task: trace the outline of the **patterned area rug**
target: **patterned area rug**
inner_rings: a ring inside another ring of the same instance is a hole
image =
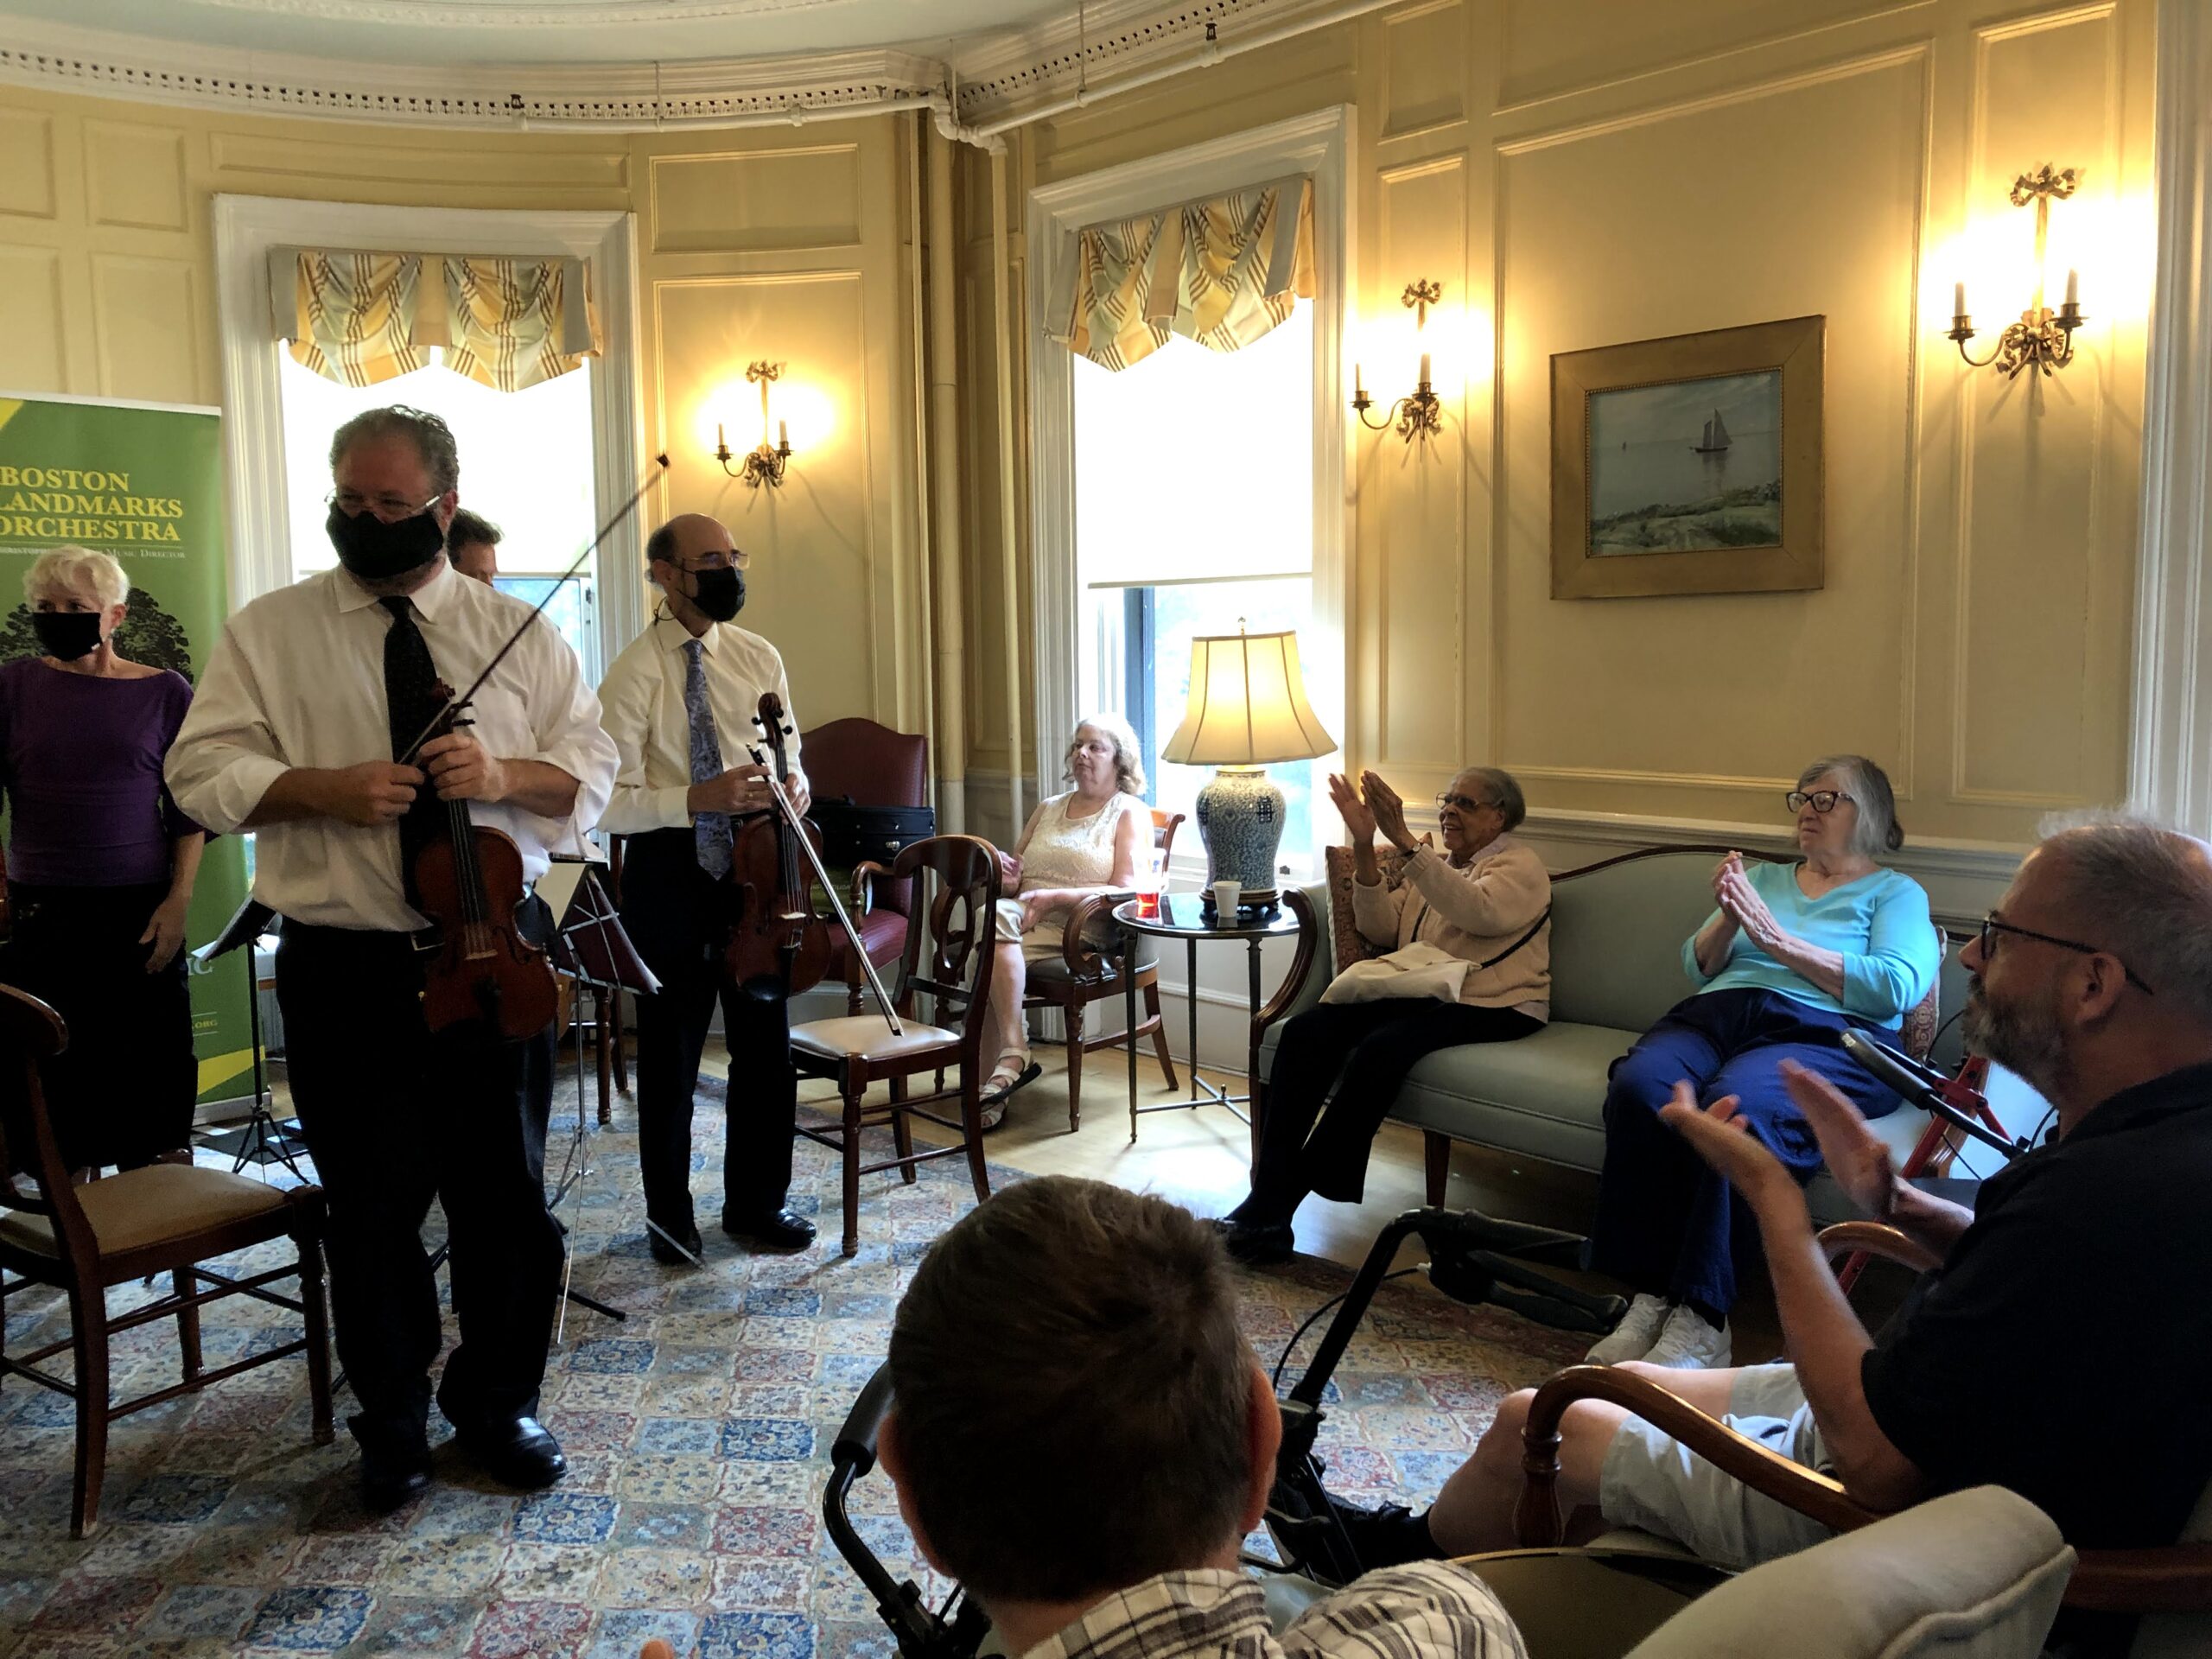
[[[895,1301],[925,1249],[973,1203],[962,1160],[931,1162],[912,1187],[888,1175],[864,1181],[861,1255],[837,1256],[838,1171],[828,1152],[801,1141],[793,1207],[820,1216],[824,1240],[798,1257],[751,1256],[710,1231],[705,1271],[662,1269],[646,1254],[626,1102],[613,1128],[590,1135],[590,1174],[560,1211],[573,1233],[575,1285],[628,1312],[619,1325],[573,1305],[546,1381],[544,1415],[568,1448],[571,1472],[554,1491],[523,1497],[494,1489],[442,1445],[432,1490],[396,1516],[369,1517],[354,1499],[354,1451],[342,1428],[334,1446],[311,1445],[303,1368],[287,1361],[122,1421],[112,1429],[101,1528],[82,1544],[67,1538],[73,1423],[70,1402],[15,1378],[0,1393],[0,1656],[399,1655],[632,1659],[654,1635],[704,1659],[887,1659],[893,1644],[819,1526],[819,1504],[830,1441],[884,1351]],[[1338,1373],[1322,1447],[1340,1493],[1426,1503],[1466,1454],[1504,1393],[1539,1380],[1580,1353],[1575,1338],[1402,1283],[1386,1285]],[[1344,1269],[1305,1260],[1243,1276],[1245,1327],[1269,1367],[1304,1316],[1349,1282]],[[296,1326],[281,1310],[236,1298],[202,1313],[210,1366],[287,1340]],[[166,1320],[125,1334],[114,1345],[118,1398],[175,1380],[175,1326]],[[924,1579],[880,1475],[855,1489],[860,1530],[894,1571]],[[721,1117],[717,1085],[702,1089],[693,1187],[706,1217],[718,1208]],[[16,1352],[64,1332],[55,1299],[40,1291],[10,1299],[6,1342]],[[554,1172],[569,1149],[556,1123]]]

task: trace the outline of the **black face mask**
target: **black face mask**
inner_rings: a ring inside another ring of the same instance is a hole
[[[718,623],[731,621],[743,607],[746,601],[746,587],[742,573],[734,567],[698,570],[692,573],[696,590],[690,601],[709,619]]]
[[[62,661],[74,661],[94,651],[100,643],[100,613],[35,612],[31,617],[34,631],[45,653]]]
[[[444,546],[444,533],[429,509],[393,524],[385,524],[368,510],[350,517],[334,505],[325,528],[341,564],[350,574],[365,582],[384,581],[416,569],[437,555]]]

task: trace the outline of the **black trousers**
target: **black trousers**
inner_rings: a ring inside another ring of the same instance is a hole
[[[404,1452],[422,1446],[430,1395],[429,1371],[442,1346],[439,1295],[420,1231],[434,1197],[446,1212],[453,1300],[461,1332],[436,1392],[442,1414],[464,1432],[537,1414],[559,1287],[563,1243],[543,1198],[543,1163],[556,1040],[553,1027],[520,1043],[500,1040],[473,1023],[431,1034],[421,1016],[422,962],[405,935],[308,926],[286,920],[279,938],[277,975],[292,1097],[329,1205],[328,1252],[337,1351],[362,1408],[349,1424],[362,1444]],[[542,943],[551,926],[545,906],[533,898],[520,912],[525,935]]]
[[[182,949],[160,973],[145,972],[149,946],[138,942],[168,889],[167,882],[111,887],[8,885],[12,934],[0,957],[0,979],[53,1005],[68,1026],[69,1046],[47,1065],[42,1076],[51,1117],[65,1166],[136,1167],[188,1143],[198,1089],[185,957]],[[10,1158],[29,1168],[29,1148],[13,1146]]]
[[[1382,999],[1368,1002],[1316,1005],[1286,1022],[1268,1076],[1261,1147],[1251,1195],[1230,1214],[1233,1219],[1256,1226],[1287,1223],[1309,1192],[1338,1201],[1358,1202],[1374,1136],[1411,1068],[1427,1055],[1443,1048],[1517,1039],[1541,1029],[1541,1022],[1516,1009],[1478,1007],[1433,999]]]
[[[791,1179],[798,1083],[790,1058],[787,1005],[780,984],[770,981],[736,986],[724,974],[724,953],[730,930],[730,887],[700,869],[691,830],[661,830],[632,837],[626,844],[620,910],[624,927],[662,986],[659,994],[638,999],[637,1062],[640,1163],[648,1218],[680,1239],[694,1224],[690,1180],[694,1096],[705,1041],[718,1001],[729,1056],[723,1218],[743,1222],[772,1213],[784,1205]]]

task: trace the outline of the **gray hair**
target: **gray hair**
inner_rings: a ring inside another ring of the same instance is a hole
[[[1823,756],[1811,762],[1800,774],[1796,788],[1807,791],[1821,775],[1834,772],[1844,776],[1844,790],[1857,808],[1857,822],[1849,849],[1873,859],[1903,847],[1905,837],[1897,817],[1894,792],[1883,768],[1864,756],[1849,753]]]
[[[1519,826],[1526,817],[1526,804],[1523,791],[1516,779],[1504,769],[1485,766],[1468,766],[1458,775],[1479,780],[1479,788],[1503,816],[1503,830],[1509,832]]]
[[[348,450],[357,443],[403,435],[413,442],[440,495],[457,488],[459,474],[458,447],[450,429],[439,416],[403,405],[392,405],[364,411],[346,422],[334,434],[328,460],[334,472]]]
[[[74,595],[81,590],[92,592],[103,610],[125,601],[130,583],[120,563],[111,554],[68,544],[41,555],[23,575],[23,586],[27,603],[35,606],[41,598],[64,593]]]
[[[2125,813],[2095,813],[2046,819],[2040,850],[2061,866],[2064,904],[2096,944],[2117,956],[2153,993],[2160,1007],[2212,1027],[2212,845],[2155,821]]]
[[[1109,711],[1086,715],[1078,720],[1064,757],[1064,766],[1071,779],[1071,762],[1081,729],[1086,727],[1095,728],[1112,739],[1115,747],[1118,791],[1142,798],[1147,787],[1141,742],[1133,727],[1122,715]]]

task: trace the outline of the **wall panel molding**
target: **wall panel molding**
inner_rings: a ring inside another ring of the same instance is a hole
[[[655,253],[778,253],[848,251],[861,245],[861,147],[856,143],[826,144],[651,157],[648,171],[650,241]]]
[[[0,214],[49,220],[56,217],[59,193],[56,182],[53,118],[41,111],[0,110]]]
[[[104,227],[181,232],[188,227],[190,213],[182,131],[177,128],[89,119],[84,124],[86,212],[89,223]]]
[[[0,246],[0,292],[10,296],[10,312],[5,329],[0,329],[0,387],[11,391],[65,393],[68,389],[67,337],[62,279],[62,257],[60,251],[40,247]]]

